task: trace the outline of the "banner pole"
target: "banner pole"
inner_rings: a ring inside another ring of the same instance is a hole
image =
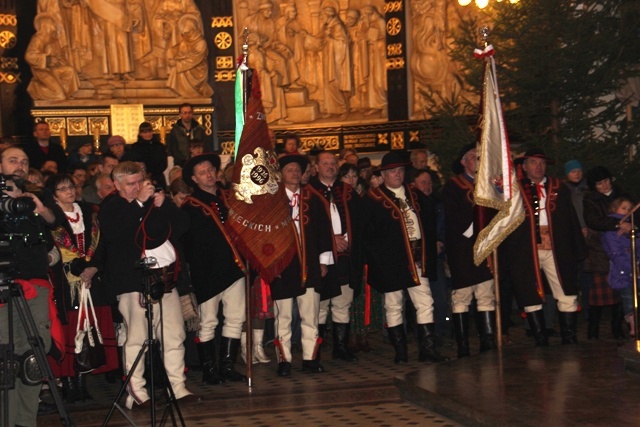
[[[501,310],[500,287],[500,279],[499,270],[498,253],[497,249],[494,249],[492,255],[493,259],[494,281],[495,314],[496,318],[496,337],[498,350],[502,350],[502,325]]]

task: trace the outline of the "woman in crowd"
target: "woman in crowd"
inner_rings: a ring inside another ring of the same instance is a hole
[[[589,300],[588,339],[599,339],[599,324],[603,309],[608,306],[612,308],[612,333],[616,339],[623,339],[625,335],[622,328],[623,310],[620,296],[618,291],[611,288],[608,283],[609,259],[601,244],[601,233],[609,231],[619,230],[623,232],[630,232],[630,224],[624,224],[618,227],[618,220],[609,216],[611,203],[623,193],[613,185],[611,172],[603,166],[597,166],[587,172],[587,181],[590,191],[585,194],[583,199],[584,209],[584,219],[588,230],[586,240],[589,249],[587,258],[584,263],[584,270],[591,275],[592,279]]]
[[[71,176],[61,174],[50,177],[46,184],[47,189],[53,194],[57,207],[62,212],[55,215],[64,217],[63,224],[52,232],[55,243],[61,254],[64,272],[65,288],[63,295],[65,302],[67,323],[64,327],[66,346],[66,355],[61,364],[54,366],[57,376],[62,377],[63,393],[67,403],[93,399],[87,390],[85,374],[77,373],[74,367],[76,326],[78,318],[78,305],[81,287],[85,286],[91,290],[100,332],[103,338],[107,364],[92,372],[96,374],[109,372],[118,369],[118,360],[113,323],[110,306],[112,302],[109,291],[101,284],[97,270],[98,263],[95,257],[99,236],[99,226],[97,220],[97,207],[84,202],[76,202],[75,184]]]
[[[370,351],[370,347],[367,336],[370,331],[382,329],[382,308],[383,304],[381,295],[367,284],[365,274],[362,292],[354,298],[351,308],[351,326],[350,341],[349,345],[352,352],[362,351],[366,352]],[[364,188],[359,182],[358,170],[357,166],[351,163],[343,163],[340,167],[338,172],[337,179],[353,187],[359,196],[364,196]]]

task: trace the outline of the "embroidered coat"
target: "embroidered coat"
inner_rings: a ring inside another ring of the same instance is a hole
[[[476,241],[479,230],[478,224],[474,224],[474,208],[475,204],[473,200],[474,183],[463,174],[459,174],[447,182],[443,189],[443,200],[445,215],[445,237],[447,258],[451,273],[453,289],[461,289],[481,283],[494,278],[485,262],[476,267],[473,261],[473,247]],[[471,226],[473,227],[471,235],[467,238],[464,234]]]
[[[330,199],[334,200],[340,216],[342,229],[341,234],[348,234],[349,251],[337,254],[336,264],[329,267],[329,273],[325,276],[322,294],[323,301],[341,294],[340,286],[348,284],[354,291],[354,297],[360,294],[363,270],[362,245],[361,238],[363,230],[362,211],[362,199],[357,195],[352,187],[340,181],[336,181],[330,189],[318,180],[313,178],[309,184],[320,195],[328,216],[331,218],[330,207]],[[333,235],[333,229],[331,228],[330,234]]]
[[[534,207],[537,191],[529,179],[521,179],[519,184],[524,200],[526,218],[524,222],[506,238],[501,247],[500,261],[508,274],[518,306],[522,307],[542,304],[544,292],[544,278],[538,262],[537,245],[540,240],[539,220]],[[554,253],[559,280],[566,295],[577,295],[579,289],[577,269],[579,260],[584,259],[586,252],[585,244],[578,219],[571,198],[570,190],[556,178],[547,178],[545,189],[547,196],[546,207],[549,224],[552,249]]]
[[[228,213],[228,207],[223,193],[219,189],[217,195],[210,194],[197,187],[192,194],[186,198],[181,207],[182,211],[186,213],[190,219],[190,225],[183,237],[183,244],[192,282],[198,303],[203,303],[225,290],[244,275],[244,260],[232,244],[224,226]]]
[[[368,214],[364,237],[365,259],[368,266],[368,281],[373,288],[383,293],[401,290],[421,284],[416,265],[416,261],[425,267],[422,271],[422,277],[435,277],[434,265],[437,265],[436,252],[436,216],[435,203],[422,194],[405,187],[408,203],[416,213],[422,238],[420,242],[422,255],[420,260],[414,260],[404,218],[399,206],[399,202],[394,193],[384,186],[369,190],[366,199],[368,203],[365,210]]]
[[[313,288],[320,294],[324,283],[320,270],[320,254],[331,251],[336,258],[332,232],[331,223],[324,206],[323,196],[307,184],[300,189],[300,211],[299,256],[295,257],[290,265],[270,284],[272,296],[274,300],[293,298],[304,294],[306,288]]]

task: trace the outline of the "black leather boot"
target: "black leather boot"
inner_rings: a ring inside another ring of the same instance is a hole
[[[203,374],[203,384],[215,385],[223,383],[224,379],[220,375],[214,359],[214,340],[210,340],[210,341],[198,343],[197,346],[198,353]]]
[[[577,312],[559,312],[559,321],[560,323],[562,344],[565,345],[573,344],[577,344]]]
[[[315,344],[314,349],[311,360],[303,360],[302,365],[302,371],[309,373],[321,373],[326,372],[324,368],[319,362],[318,356],[319,354],[319,349],[322,342],[322,338],[318,337]]]
[[[332,355],[333,359],[339,359],[350,362],[358,361],[358,358],[348,349],[349,337],[349,323],[341,323],[333,322],[333,350]]]
[[[531,332],[533,335],[535,340],[536,346],[549,346],[548,338],[545,325],[544,314],[542,310],[537,310],[537,311],[526,313],[527,319],[529,323]]]
[[[457,344],[458,351],[457,356],[459,358],[470,356],[469,341],[469,315],[467,311],[463,313],[453,313],[452,316],[454,331]]]
[[[225,380],[235,382],[246,382],[248,378],[235,370],[234,365],[236,361],[239,347],[240,345],[240,338],[236,339],[225,337],[223,336],[221,341],[220,354],[220,376]]]
[[[93,400],[93,398],[88,391],[86,381],[86,374],[78,373],[76,377],[75,376],[76,382],[77,400],[81,401],[88,400]]]
[[[481,311],[477,313],[478,327],[480,335],[480,353],[490,350],[496,349],[496,344],[495,311]]]
[[[599,325],[603,308],[602,306],[589,306],[588,317],[588,329],[587,336],[588,340],[595,340],[599,339]]]
[[[439,354],[436,348],[435,341],[435,323],[430,323],[428,324],[417,324],[416,326],[418,334],[419,356],[419,361],[428,361],[438,363],[448,361],[449,359]]]
[[[74,403],[78,400],[78,395],[76,385],[75,377],[70,377],[66,376],[61,378],[62,384],[62,394],[65,402],[69,404]]]
[[[318,336],[320,340],[320,344],[318,346],[317,344],[316,352],[316,356],[315,360],[320,361],[321,359],[321,351],[324,346],[324,343],[326,335],[326,331],[327,327],[326,324],[319,324],[318,327]]]
[[[388,335],[391,343],[395,351],[394,364],[403,364],[408,363],[407,342],[406,335],[403,324],[393,327],[387,328]]]
[[[622,340],[626,339],[626,335],[623,330],[624,316],[623,310],[622,303],[618,303],[612,306],[612,321],[611,326],[613,335],[616,340]]]

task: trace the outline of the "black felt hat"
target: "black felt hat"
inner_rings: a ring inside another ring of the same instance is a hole
[[[466,153],[476,148],[476,142],[470,143],[463,146],[460,150],[457,156],[452,163],[452,168],[451,166],[452,171],[456,174],[460,174],[464,172],[464,168],[461,163],[462,160]]]
[[[280,170],[285,166],[290,163],[298,163],[301,169],[302,173],[304,173],[309,163],[308,157],[303,155],[297,154],[289,154],[282,156],[278,159]]]
[[[391,151],[384,155],[381,162],[380,167],[376,170],[381,171],[392,169],[399,167],[403,167],[408,165],[411,163],[406,161],[402,154],[396,151]]]
[[[220,157],[216,154],[212,153],[205,153],[193,157],[187,160],[183,167],[183,171],[182,173],[183,179],[189,186],[193,188],[197,187],[197,184],[192,180],[193,174],[193,170],[195,166],[203,162],[208,161],[219,171],[221,163]]]
[[[596,184],[597,183],[606,179],[612,179],[613,177],[612,173],[604,166],[597,166],[587,171],[587,184],[591,190],[595,190]]]
[[[514,160],[514,164],[523,164],[526,159],[531,158],[537,158],[546,160],[547,164],[554,164],[555,162],[552,158],[547,157],[543,149],[535,147],[527,150],[524,155]]]

